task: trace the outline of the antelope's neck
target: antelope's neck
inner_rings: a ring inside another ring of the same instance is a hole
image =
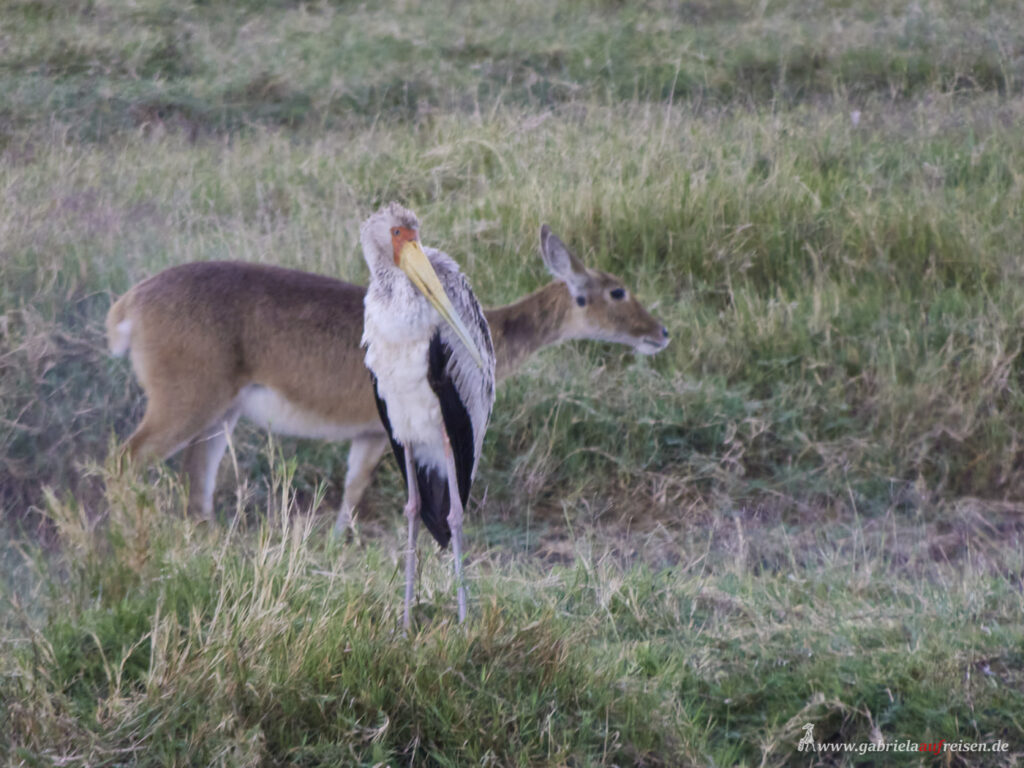
[[[532,354],[540,348],[555,344],[569,337],[568,320],[571,301],[568,290],[562,282],[555,281],[511,304],[486,310],[486,315],[494,344],[496,359],[496,377],[499,381],[512,373]]]

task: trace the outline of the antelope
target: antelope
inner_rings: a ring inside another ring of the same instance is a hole
[[[333,441],[350,441],[342,503],[335,522],[336,533],[347,529],[389,440],[378,415],[372,383],[360,349],[366,288],[321,275],[259,264],[214,261],[188,263],[172,267],[136,284],[110,307],[106,320],[109,350],[115,358],[127,355],[147,399],[145,414],[125,446],[133,462],[160,461],[182,451],[182,471],[188,481],[188,513],[211,520],[216,475],[232,430],[241,416],[274,433]],[[656,354],[669,344],[668,330],[628,291],[619,277],[586,267],[545,224],[540,231],[541,257],[555,280],[511,304],[483,311],[492,334],[498,382],[511,374],[535,351],[573,338],[622,343],[643,354]]]

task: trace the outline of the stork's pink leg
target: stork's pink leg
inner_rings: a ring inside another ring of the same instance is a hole
[[[467,600],[466,589],[463,574],[462,551],[463,506],[461,501],[454,458],[450,442],[446,432],[442,430],[446,460],[446,465],[450,499],[450,506],[448,521],[452,536],[452,543],[454,559],[455,577],[457,588],[458,616],[460,624],[465,620],[467,613]]]
[[[416,542],[420,522],[419,515],[421,503],[417,481],[416,468],[413,460],[411,446],[405,445],[405,456],[406,474],[408,489],[408,499],[404,509],[408,522],[408,538],[406,556],[406,576],[403,626],[406,631],[411,627],[411,605],[413,597],[416,568]]]

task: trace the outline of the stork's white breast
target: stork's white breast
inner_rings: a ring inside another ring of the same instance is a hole
[[[366,312],[363,341],[367,343],[366,364],[376,377],[378,394],[385,402],[393,438],[405,446],[412,448],[417,462],[441,469],[445,466],[442,431],[443,421],[437,397],[429,385],[427,365],[430,336],[425,334],[434,330],[430,323],[424,326],[403,324],[402,332],[396,333],[389,318],[381,324],[373,312]]]

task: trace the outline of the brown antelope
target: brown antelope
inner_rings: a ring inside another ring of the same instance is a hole
[[[142,461],[164,460],[184,448],[182,469],[189,481],[189,513],[211,518],[216,473],[234,426],[241,415],[274,433],[351,443],[342,504],[335,527],[339,532],[347,526],[389,441],[377,413],[372,384],[360,346],[366,288],[324,276],[270,266],[236,262],[195,262],[173,267],[135,285],[110,308],[106,322],[111,355],[128,355],[148,400],[144,417],[126,444],[131,458]],[[623,343],[644,354],[653,354],[668,346],[668,330],[637,301],[614,275],[587,268],[545,224],[540,233],[542,258],[556,280],[511,304],[484,311],[493,336],[497,380],[505,378],[536,350],[573,338]]]

